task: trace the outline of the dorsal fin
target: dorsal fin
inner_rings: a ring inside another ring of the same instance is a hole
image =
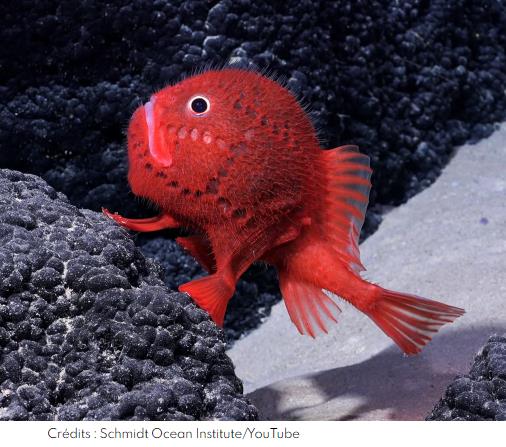
[[[330,150],[322,151],[322,156],[327,175],[325,189],[325,202],[320,221],[322,232],[332,245],[338,255],[351,269],[357,273],[365,269],[360,261],[360,254],[358,245],[360,233],[363,224],[368,203],[371,186],[370,179],[372,173],[368,156],[360,153],[357,146],[347,145]]]

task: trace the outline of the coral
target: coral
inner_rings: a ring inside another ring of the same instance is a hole
[[[491,337],[477,355],[468,375],[458,377],[449,385],[441,399],[426,420],[460,421],[465,420],[489,420],[506,421],[506,336],[496,336]]]
[[[106,420],[180,420],[213,419],[251,420],[257,417],[256,409],[242,396],[242,384],[235,375],[231,360],[226,356],[223,332],[212,323],[206,313],[194,305],[187,295],[172,292],[162,283],[160,266],[142,255],[125,231],[99,213],[78,209],[38,177],[8,170],[0,171],[0,420]]]

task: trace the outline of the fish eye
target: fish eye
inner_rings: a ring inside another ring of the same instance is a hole
[[[208,99],[206,97],[202,96],[196,96],[189,100],[189,106],[192,112],[196,115],[202,115],[209,111],[210,107],[210,103]]]

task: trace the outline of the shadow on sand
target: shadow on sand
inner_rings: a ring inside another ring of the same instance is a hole
[[[338,420],[375,419],[370,416],[379,411],[386,416],[381,419],[402,420],[423,420],[441,397],[444,390],[457,374],[467,374],[475,354],[493,333],[506,333],[505,325],[484,326],[441,334],[418,356],[408,357],[401,355],[398,349],[394,346],[361,363],[283,380],[256,390],[247,396],[258,407],[262,420]],[[448,364],[453,365],[448,371]]]

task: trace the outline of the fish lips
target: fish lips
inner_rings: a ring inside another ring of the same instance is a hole
[[[171,166],[173,162],[171,154],[165,149],[165,145],[161,143],[160,139],[159,118],[158,120],[156,111],[157,105],[157,98],[154,94],[148,102],[143,105],[144,115],[144,119],[146,124],[148,145],[149,152],[152,158],[158,162],[161,166],[166,168]]]

